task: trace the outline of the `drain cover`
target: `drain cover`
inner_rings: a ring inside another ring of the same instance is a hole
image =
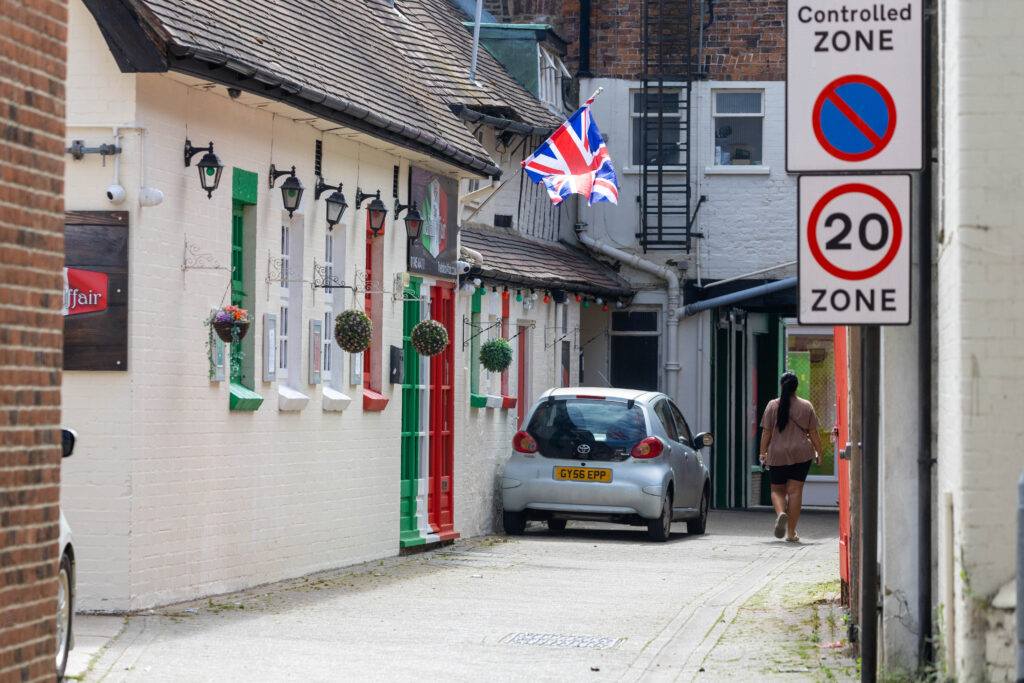
[[[503,638],[501,642],[508,644],[571,648],[606,649],[617,647],[624,639],[620,638],[580,635],[521,633],[514,633]]]

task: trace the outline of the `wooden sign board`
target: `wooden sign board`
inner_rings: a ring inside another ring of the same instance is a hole
[[[127,354],[128,250],[128,212],[67,212],[65,222],[65,249],[64,290],[62,311],[64,315],[64,370],[101,370],[124,371],[128,369]]]

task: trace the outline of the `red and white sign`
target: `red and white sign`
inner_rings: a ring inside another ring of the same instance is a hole
[[[64,286],[62,308],[63,316],[69,316],[106,310],[108,305],[108,275],[105,273],[73,268],[63,268]]]
[[[799,293],[798,316],[801,324],[853,325],[858,324],[899,325],[909,323],[911,312],[910,267],[911,183],[909,175],[868,176],[801,176],[798,183],[799,257]]]
[[[894,2],[853,3],[848,0],[787,0],[786,169],[790,172],[864,172],[921,170],[923,162],[922,112],[923,108],[923,29],[922,0],[898,0]]]

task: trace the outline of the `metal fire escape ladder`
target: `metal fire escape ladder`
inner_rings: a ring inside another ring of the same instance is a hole
[[[640,231],[637,236],[644,251],[657,250],[690,251],[693,235],[690,230],[690,141],[692,56],[691,49],[691,0],[643,0],[643,54],[640,101],[632,106],[639,109],[640,178]]]

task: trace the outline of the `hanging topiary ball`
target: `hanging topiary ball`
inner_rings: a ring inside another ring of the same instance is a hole
[[[359,353],[364,351],[370,346],[373,328],[373,323],[366,313],[357,309],[350,309],[339,314],[336,318],[334,337],[339,346],[344,350],[350,353]]]
[[[494,338],[483,343],[480,350],[480,359],[481,363],[488,371],[495,372],[503,372],[508,368],[512,360],[512,348],[508,341],[503,338]]]
[[[432,319],[427,319],[416,324],[410,333],[410,341],[415,351],[424,356],[433,356],[439,354],[447,347],[449,340],[447,331],[442,323]]]

